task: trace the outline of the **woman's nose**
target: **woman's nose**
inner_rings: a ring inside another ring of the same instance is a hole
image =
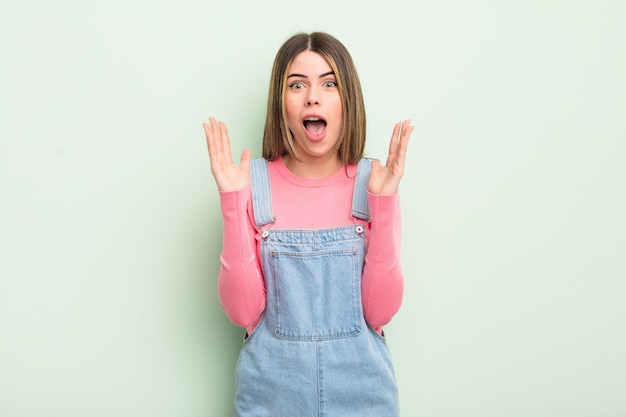
[[[315,88],[310,88],[307,95],[306,104],[310,106],[311,105],[317,104],[321,103],[319,101],[318,94]]]

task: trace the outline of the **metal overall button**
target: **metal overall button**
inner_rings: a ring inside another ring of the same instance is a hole
[[[269,233],[270,234],[268,230],[264,230],[261,235],[261,236],[265,241],[269,237]]]
[[[360,235],[361,234],[364,232],[364,229],[362,225],[357,225],[355,229],[356,233]]]

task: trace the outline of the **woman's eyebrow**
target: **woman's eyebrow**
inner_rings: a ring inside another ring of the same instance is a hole
[[[305,78],[309,78],[305,75],[297,73],[289,74],[287,78],[296,77]],[[331,70],[331,71],[324,73],[319,76],[319,78],[322,78],[330,75],[334,75],[334,71]]]

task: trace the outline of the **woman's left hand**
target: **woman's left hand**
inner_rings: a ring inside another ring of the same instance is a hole
[[[410,118],[404,121],[397,123],[394,128],[389,147],[389,154],[384,166],[377,160],[372,161],[371,173],[368,184],[368,191],[373,194],[382,195],[389,195],[397,193],[400,181],[404,173],[405,160],[409,139],[414,127],[410,125]]]

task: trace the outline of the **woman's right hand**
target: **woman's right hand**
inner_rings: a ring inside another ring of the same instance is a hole
[[[238,191],[243,189],[250,185],[250,149],[246,149],[242,152],[241,159],[241,165],[237,166],[233,161],[228,133],[226,125],[222,122],[210,117],[208,122],[203,123],[206,136],[206,140],[210,158],[211,170],[220,191]]]

